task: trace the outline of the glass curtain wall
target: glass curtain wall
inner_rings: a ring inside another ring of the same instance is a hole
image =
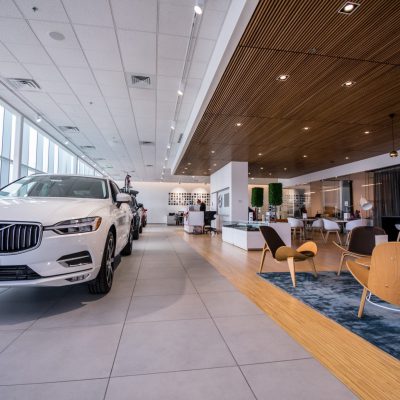
[[[33,124],[23,118],[16,112],[0,101],[0,187],[3,187],[13,180],[18,170],[13,175],[14,167],[14,159],[20,159],[20,170],[19,177],[30,175],[36,173],[45,173],[74,174],[94,176],[101,176],[101,174],[81,158],[74,154],[66,148],[62,146]],[[20,132],[19,124],[16,119],[23,120],[22,134],[22,138],[19,138]],[[21,143],[21,146],[16,146],[17,143]],[[16,157],[21,151],[20,156]]]

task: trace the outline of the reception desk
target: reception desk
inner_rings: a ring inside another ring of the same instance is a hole
[[[232,244],[245,250],[258,250],[263,248],[265,241],[259,229],[260,223],[253,223],[240,222],[236,223],[225,223],[222,227],[222,241]],[[274,228],[287,246],[291,246],[291,229],[289,223],[281,223],[268,223],[268,225]]]
[[[184,231],[188,233],[194,233],[195,231],[195,227],[200,227],[202,231],[204,224],[204,212],[202,211],[188,211],[184,218]]]

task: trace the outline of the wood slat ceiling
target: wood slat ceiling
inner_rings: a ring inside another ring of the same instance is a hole
[[[397,134],[397,148],[400,144],[400,1],[364,0],[352,15],[342,15],[337,12],[344,2],[332,0],[265,0],[260,2],[212,97],[177,170],[176,174],[207,175],[231,161],[248,161],[250,174],[255,177],[277,177],[288,178],[381,154],[390,151],[392,146],[389,113],[394,112],[398,115],[395,127]],[[283,83],[275,79],[282,74],[290,74],[289,79]],[[341,86],[347,80],[356,81],[355,85],[349,88]],[[243,123],[239,128],[235,123]]]

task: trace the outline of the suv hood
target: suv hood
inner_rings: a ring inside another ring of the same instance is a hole
[[[39,222],[45,226],[51,225],[63,221],[76,218],[82,218],[90,216],[95,216],[97,211],[107,206],[107,200],[99,199],[60,198],[47,198],[39,197],[35,198],[31,197],[24,198],[0,197],[0,221],[10,221]]]

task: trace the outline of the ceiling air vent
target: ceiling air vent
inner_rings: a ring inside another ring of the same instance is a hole
[[[155,83],[156,79],[154,75],[126,73],[126,78],[128,86],[129,87],[133,88],[148,89],[154,89],[155,87]]]
[[[181,143],[183,137],[183,133],[182,132],[179,136],[177,143]]]
[[[155,143],[151,141],[140,141],[140,144],[144,146],[155,145]]]
[[[79,147],[82,149],[94,150],[95,148],[95,146],[91,145],[83,145]]]
[[[146,167],[153,167],[153,164],[147,164]]]
[[[75,126],[59,126],[59,129],[64,133],[77,133],[79,132],[79,128]]]
[[[32,79],[14,78],[9,78],[8,81],[15,89],[19,90],[36,91],[41,90],[41,89],[39,85],[36,81]]]

